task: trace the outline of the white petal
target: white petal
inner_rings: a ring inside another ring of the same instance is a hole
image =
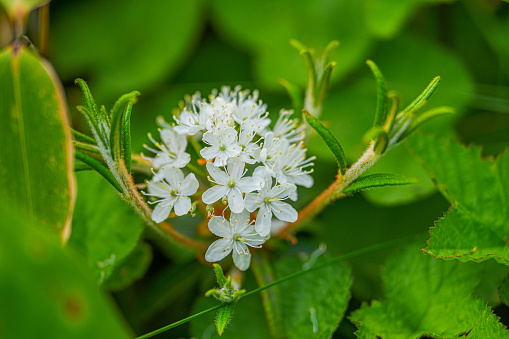
[[[166,183],[150,181],[148,184],[148,192],[158,197],[171,197],[171,193],[166,189],[167,185],[164,184]]]
[[[187,196],[194,194],[198,190],[199,184],[199,183],[194,174],[195,173],[191,173],[184,179],[180,187],[179,192],[181,194]]]
[[[245,246],[245,252],[241,250],[240,255],[238,251],[234,249],[233,254],[233,260],[235,265],[239,270],[244,271],[248,269],[250,265],[251,257],[249,250]]]
[[[247,193],[245,199],[245,207],[249,212],[253,212],[257,209],[262,206],[263,202],[263,200],[260,195],[257,194],[259,193]]]
[[[178,197],[176,202],[174,206],[176,215],[181,216],[187,214],[191,208],[191,200],[189,197],[183,196],[179,196],[181,197]]]
[[[216,262],[221,260],[227,256],[232,250],[232,239],[219,239],[212,243],[209,247],[205,255],[205,259],[209,262]]]
[[[295,185],[299,185],[308,188],[312,187],[314,182],[312,177],[308,174],[303,174],[305,175],[289,176],[288,177],[289,181],[293,182]]]
[[[244,199],[242,194],[238,189],[234,187],[228,192],[228,202],[230,209],[233,213],[241,213],[244,209]]]
[[[215,158],[214,165],[218,167],[221,166],[226,166],[229,156],[226,152],[222,151],[218,152],[218,153]]]
[[[168,203],[163,204],[157,204],[152,213],[152,220],[157,223],[159,223],[167,219],[172,209],[173,205],[173,203],[172,202],[169,206]]]
[[[235,144],[230,144],[225,150],[225,151],[230,157],[234,157],[240,154],[242,150],[242,149],[239,145]]]
[[[257,218],[255,224],[255,229],[258,234],[262,236],[266,236],[270,233],[271,227],[272,213],[265,203],[263,204],[258,213]]]
[[[186,134],[193,135],[189,133],[190,129],[188,126],[180,125],[176,126],[175,125],[174,130],[179,134]]]
[[[228,221],[224,218],[220,216],[214,216],[209,220],[208,225],[208,227],[211,232],[216,235],[220,237],[230,237],[232,236],[231,231],[230,222]]]
[[[172,167],[167,167],[163,168],[165,178],[168,182],[170,185],[172,189],[177,189],[180,185],[184,178],[183,172],[180,169]]]
[[[205,192],[203,193],[202,197],[202,201],[206,204],[211,204],[226,196],[227,193],[229,189],[227,186],[219,185],[217,185],[210,188]]]
[[[206,144],[218,146],[220,140],[218,136],[211,132],[207,132],[203,134],[203,140]]]
[[[273,211],[275,216],[279,219],[283,221],[291,222],[295,222],[296,221],[298,217],[298,213],[292,206],[287,203],[279,201],[274,201],[272,202],[271,202],[270,206]]]
[[[216,166],[211,163],[207,163],[206,167],[209,174],[212,178],[217,184],[226,185],[228,181],[228,177],[226,173]]]
[[[210,160],[217,156],[220,152],[219,148],[216,146],[212,146],[210,147],[204,148],[200,150],[200,155],[205,159]]]
[[[257,190],[259,190],[263,187],[264,183],[263,179],[259,177],[244,177],[246,178],[242,178],[235,182],[235,186],[241,191],[247,193]]]
[[[240,234],[244,232],[249,228],[250,224],[250,214],[247,210],[243,209],[241,213],[232,213],[230,218],[230,222],[231,230],[232,234],[236,233]]]
[[[237,138],[237,131],[234,129],[230,127],[224,129],[221,139],[224,144],[226,146],[236,142]]]
[[[294,194],[296,190],[296,186],[294,184],[288,183],[286,184],[279,184],[275,186],[268,192],[268,196],[272,198],[284,199],[285,198],[291,194],[293,195]]]
[[[233,158],[228,161],[227,169],[229,178],[229,180],[233,180],[237,181],[238,180],[242,177],[245,165],[245,163],[239,159],[237,158]]]

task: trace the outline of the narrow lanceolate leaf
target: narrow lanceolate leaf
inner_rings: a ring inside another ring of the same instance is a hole
[[[377,87],[377,98],[376,111],[374,123],[374,127],[381,126],[385,124],[387,113],[387,88],[385,80],[380,70],[376,64],[371,60],[367,60],[366,63],[369,67],[375,78]]]
[[[317,132],[327,145],[332,152],[336,158],[341,174],[345,174],[347,164],[344,152],[340,144],[329,129],[322,124],[318,119],[314,117],[305,110],[304,109],[303,113],[306,120],[311,127]]]
[[[232,302],[221,308],[218,312],[215,323],[216,323],[216,328],[219,335],[223,334],[233,314],[234,309],[236,304]]]
[[[480,280],[483,270],[483,265],[472,263],[449,262],[432,258],[423,254],[418,248],[417,244],[412,244],[389,260],[383,272],[383,280],[385,288],[385,299],[372,302],[370,306],[364,304],[350,316],[350,320],[360,329],[356,332],[358,338],[419,338],[423,337],[442,338],[495,338],[500,339],[509,338],[509,333],[497,317],[482,299],[472,296]]]
[[[7,197],[16,205],[27,222],[37,221],[48,228],[61,233],[63,240],[67,240],[70,230],[70,219],[73,203],[74,190],[72,164],[73,157],[70,133],[68,126],[66,105],[59,81],[50,65],[22,46],[16,49],[9,47],[0,52],[0,79],[2,79],[2,89],[0,93],[0,141],[2,148],[0,155],[0,195]]]
[[[80,160],[95,170],[100,174],[114,187],[120,192],[122,192],[122,188],[111,173],[102,163],[90,156],[78,150],[75,153],[76,159]]]
[[[123,326],[123,322],[108,300],[101,293],[81,257],[61,246],[60,242],[53,239],[52,232],[35,221],[29,226],[21,213],[13,213],[11,207],[1,203],[0,208],[2,219],[0,226],[0,322],[2,338],[133,338],[132,334]]]
[[[227,280],[225,276],[224,275],[222,268],[219,264],[213,264],[214,270],[216,277],[217,282],[219,286],[219,287],[223,287],[226,284]]]
[[[133,91],[129,93],[122,95],[115,103],[113,108],[111,112],[111,131],[109,143],[110,143],[110,149],[115,150],[115,142],[119,140],[117,134],[117,129],[121,126],[125,126],[125,115],[128,115],[127,121],[129,122],[131,110],[129,109],[129,104],[131,104],[131,109],[133,104],[137,102],[137,97],[141,94],[137,91]],[[122,132],[118,134],[119,136]]]
[[[126,112],[125,113],[122,120],[122,153],[125,165],[128,172],[130,173],[132,164],[131,151],[131,129],[130,120],[132,109],[134,102],[129,102],[126,108]]]
[[[435,76],[432,80],[421,94],[409,105],[401,112],[399,114],[403,116],[409,113],[411,114],[416,111],[423,107],[427,101],[435,91],[439,84],[441,79],[440,76]]]
[[[345,262],[316,271],[310,272],[296,279],[290,280],[281,284],[281,291],[280,306],[284,330],[284,338],[294,339],[307,338],[330,338],[340,323],[346,310],[350,296],[350,288],[352,281],[350,269]],[[304,262],[295,257],[287,257],[278,261],[275,266],[276,276],[283,277],[302,269]],[[323,262],[324,258],[319,256],[317,263]]]
[[[435,225],[430,231],[430,237],[425,253],[448,259],[457,259],[461,261],[481,261],[493,258],[497,261],[509,266],[509,246],[507,241],[509,237],[509,153],[507,149],[496,161],[481,158],[481,148],[471,147],[466,148],[458,143],[440,138],[429,136],[420,135],[410,139],[412,148],[432,177],[439,190],[453,204],[450,210]]]
[[[415,131],[419,127],[423,124],[430,120],[443,115],[455,114],[455,109],[451,107],[444,106],[440,106],[427,111],[420,114],[411,121],[410,125],[400,138],[404,139]]]
[[[364,176],[358,179],[348,186],[342,193],[348,194],[376,187],[393,186],[413,184],[417,183],[417,179],[401,176],[403,175],[388,173],[378,173]]]

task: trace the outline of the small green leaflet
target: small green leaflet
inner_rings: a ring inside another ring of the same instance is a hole
[[[366,63],[369,67],[375,78],[377,86],[377,99],[376,112],[375,117],[374,126],[383,126],[385,123],[387,112],[387,88],[385,80],[378,66],[371,60],[367,60]]]
[[[347,164],[344,152],[340,144],[329,129],[323,125],[323,123],[304,110],[303,113],[304,116],[309,125],[317,132],[327,145],[332,152],[336,158],[339,167],[342,175],[346,172],[346,168]]]
[[[388,261],[383,273],[383,280],[385,288],[385,300],[372,302],[370,306],[366,304],[351,314],[350,320],[360,328],[356,333],[359,338],[419,338],[424,335],[428,337],[449,338],[463,337],[468,333],[468,338],[489,338],[498,339],[509,338],[509,333],[484,301],[472,295],[480,280],[483,270],[482,264],[443,261],[423,254],[418,248],[417,244],[411,244]]]
[[[235,306],[235,302],[230,302],[232,303],[228,303],[224,308],[219,309],[216,319],[215,324],[216,322],[216,328],[219,335],[223,334],[233,314],[233,313]]]
[[[378,173],[364,176],[358,179],[344,189],[343,193],[347,194],[356,192],[371,188],[387,186],[393,186],[402,185],[413,184],[417,183],[417,179],[405,177],[401,175],[397,174],[387,173]]]
[[[425,167],[430,173],[437,187],[441,192],[453,205],[443,218],[439,219],[431,230],[426,253],[446,259],[457,259],[461,261],[481,261],[493,258],[498,262],[509,266],[509,247],[507,241],[509,237],[509,154],[507,150],[496,160],[481,158],[481,149],[477,147],[470,147],[466,148],[459,143],[432,136],[420,135],[410,139],[410,145]]]

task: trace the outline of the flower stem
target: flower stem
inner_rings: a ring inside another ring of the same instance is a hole
[[[291,230],[296,228],[314,217],[324,210],[326,206],[327,206],[334,201],[344,197],[346,195],[342,193],[347,187],[367,170],[374,165],[381,155],[375,153],[374,148],[375,144],[373,140],[369,146],[359,159],[343,175],[338,171],[337,179],[308,205],[300,211],[297,221],[290,223],[280,230],[277,236],[282,237],[288,237],[287,233]]]

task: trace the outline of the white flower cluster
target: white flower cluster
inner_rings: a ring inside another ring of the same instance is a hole
[[[297,211],[285,200],[289,199],[294,201],[298,198],[296,185],[310,187],[314,184],[311,175],[314,157],[307,158],[303,142],[304,126],[299,126],[290,118],[292,111],[282,110],[273,129],[268,128],[271,123],[266,107],[258,97],[257,90],[251,95],[237,87],[233,90],[224,86],[220,92],[214,91],[207,99],[202,99],[198,93],[191,98],[186,106],[175,119],[176,125],[160,122],[163,127],[160,131],[162,144],[149,135],[156,148],[145,147],[156,155],[150,159],[154,168],[154,176],[148,184],[148,194],[161,199],[151,202],[157,204],[152,217],[155,222],[166,220],[174,207],[175,214],[179,216],[187,213],[191,207],[190,196],[197,192],[199,184],[194,174],[184,175],[181,169],[189,164],[191,156],[186,152],[188,138],[194,138],[193,142],[200,145],[199,154],[206,160],[207,178],[209,186],[200,199],[206,204],[213,204],[219,201],[225,202],[232,213],[228,222],[223,216],[213,216],[208,223],[211,232],[222,238],[211,245],[205,255],[206,260],[213,262],[221,260],[233,251],[234,262],[240,270],[248,269],[251,256],[247,246],[258,247],[270,236],[273,217],[285,222],[297,221]],[[251,219],[251,213],[258,211],[255,221]]]

